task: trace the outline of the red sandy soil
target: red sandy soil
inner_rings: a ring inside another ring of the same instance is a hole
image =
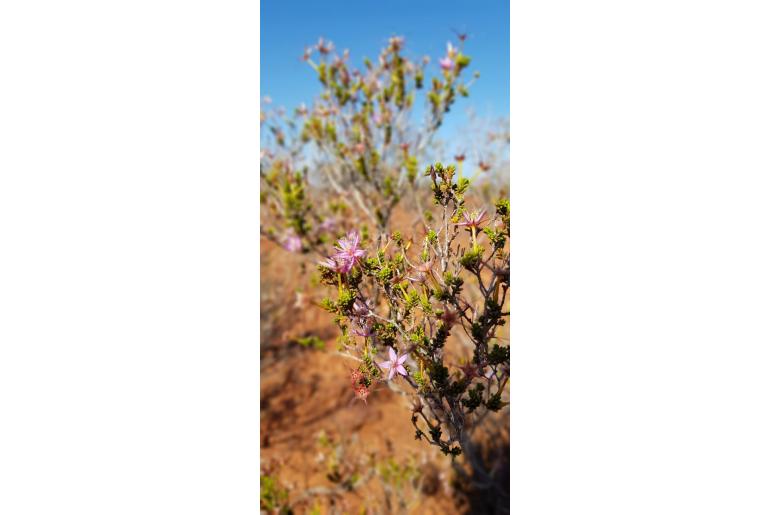
[[[262,369],[261,388],[261,459],[290,491],[290,497],[301,498],[303,493],[312,488],[335,486],[327,477],[325,465],[316,461],[319,450],[316,437],[321,430],[334,440],[357,435],[358,439],[347,451],[356,459],[370,453],[392,457],[399,462],[413,458],[433,464],[423,466],[426,494],[409,513],[462,513],[445,487],[450,471],[439,469],[440,463],[449,460],[424,443],[415,440],[414,432],[400,397],[387,389],[372,392],[366,404],[354,399],[347,377],[350,366],[345,359],[323,351],[305,350],[293,354],[268,370]],[[360,513],[361,508],[383,503],[378,485],[368,485],[345,494],[335,502],[342,513]],[[322,501],[328,509],[329,497],[323,497]]]

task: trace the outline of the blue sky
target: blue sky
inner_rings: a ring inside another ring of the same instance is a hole
[[[321,0],[315,1],[261,0],[261,94],[271,96],[274,106],[295,107],[304,101],[307,105],[319,93],[320,86],[311,68],[300,59],[305,47],[316,43],[319,37],[333,41],[337,50],[351,49],[351,64],[361,67],[364,56],[374,58],[390,36],[399,35],[406,38],[406,54],[411,57],[429,55],[431,60],[429,76],[436,72],[438,59],[444,55],[447,41],[457,41],[452,29],[470,34],[463,50],[473,58],[467,78],[476,70],[482,75],[473,85],[469,99],[459,99],[447,119],[446,131],[455,131],[465,118],[466,107],[472,107],[479,116],[487,118],[509,117],[509,4],[507,0],[410,0]]]

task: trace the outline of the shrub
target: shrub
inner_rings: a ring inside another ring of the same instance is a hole
[[[509,373],[510,350],[496,341],[499,327],[505,325],[509,314],[504,308],[509,284],[509,255],[505,250],[509,228],[507,201],[501,201],[490,216],[483,210],[467,210],[464,198],[468,183],[455,180],[455,168],[437,163],[427,169],[438,214],[432,227],[425,227],[425,235],[405,238],[402,231],[372,243],[365,249],[356,233],[352,232],[337,242],[337,252],[319,265],[325,283],[338,289],[336,297],[326,300],[326,309],[333,313],[343,336],[341,349],[361,363],[353,386],[359,398],[366,398],[371,383],[400,381],[415,399],[411,417],[416,438],[437,446],[447,455],[460,455],[468,437],[466,429],[474,412],[500,410],[505,404],[503,396]],[[463,364],[448,362],[443,348],[451,334],[462,336],[469,342],[473,352],[470,360]]]

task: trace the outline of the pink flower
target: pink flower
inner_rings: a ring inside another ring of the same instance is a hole
[[[370,301],[364,302],[357,299],[354,303],[351,310],[351,320],[357,327],[351,330],[352,333],[363,337],[369,337],[375,334],[372,330],[373,325],[373,321],[370,317],[371,309]]]
[[[318,265],[329,269],[333,271],[338,273],[342,273],[343,264],[338,261],[331,258],[326,258],[326,259],[317,263]]]
[[[318,51],[322,54],[327,54],[331,52],[334,48],[334,44],[330,41],[325,43],[323,38],[319,38],[319,41],[317,47]]]
[[[321,230],[325,232],[331,231],[335,228],[336,224],[335,220],[331,218],[327,218],[317,227]]]
[[[302,244],[301,239],[297,236],[293,234],[287,236],[284,241],[283,246],[287,251],[292,252],[299,252],[302,248]]]
[[[354,334],[364,337],[368,337],[374,334],[372,330],[373,320],[369,317],[371,309],[368,300],[366,303],[356,299],[351,310],[351,319],[355,327],[350,331]]]
[[[338,252],[332,257],[342,264],[341,271],[343,273],[347,273],[366,255],[365,251],[359,248],[360,238],[358,233],[354,231],[350,231],[346,237],[340,239],[337,243]]]
[[[478,229],[487,221],[485,217],[485,210],[479,211],[474,211],[470,214],[467,212],[463,212],[464,221],[457,224],[459,226]]]
[[[445,57],[439,60],[439,66],[440,66],[442,70],[448,71],[452,69],[454,65],[453,61],[449,57]]]
[[[352,310],[354,316],[361,317],[365,317],[369,315],[371,310],[371,301],[368,301],[365,303],[360,300],[356,299],[354,302]]]
[[[383,370],[388,370],[388,375],[387,379],[391,380],[396,373],[397,373],[406,377],[407,373],[403,365],[409,354],[398,356],[391,346],[389,349],[389,361],[377,363]]]
[[[427,281],[428,277],[424,272],[419,272],[414,275],[414,277],[409,277],[409,280],[416,283],[420,284],[424,284]]]
[[[371,323],[361,325],[361,329],[354,328],[350,331],[357,336],[365,337],[365,338],[373,335]]]

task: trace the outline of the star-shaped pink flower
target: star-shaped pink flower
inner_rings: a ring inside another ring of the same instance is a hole
[[[389,361],[377,363],[382,369],[388,371],[387,379],[391,380],[396,373],[397,373],[406,377],[407,373],[403,365],[409,354],[398,356],[391,346],[389,349]]]
[[[336,260],[341,263],[341,272],[346,274],[367,254],[359,247],[360,237],[357,232],[351,231],[347,236],[338,240],[337,245],[338,252],[332,257]]]
[[[487,220],[485,216],[487,211],[482,210],[480,211],[473,211],[470,215],[467,211],[463,213],[464,221],[456,224],[459,226],[478,229],[484,224],[485,224]]]
[[[355,327],[350,331],[355,335],[363,337],[371,337],[374,333],[372,329],[372,321],[369,319],[363,322],[358,324],[359,327]]]
[[[342,272],[345,267],[343,263],[331,258],[327,258],[324,260],[320,261],[317,263],[319,266],[327,268],[335,272],[340,273],[344,273]]]

